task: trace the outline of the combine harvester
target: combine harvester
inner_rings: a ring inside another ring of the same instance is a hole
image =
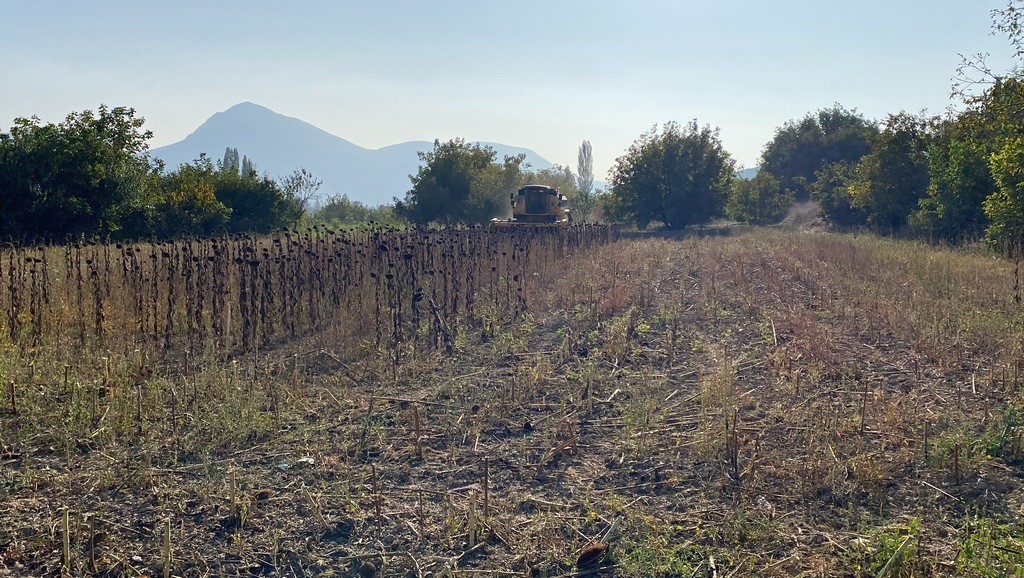
[[[528,185],[521,188],[518,192],[510,195],[512,210],[512,219],[491,219],[491,226],[497,228],[540,227],[566,229],[572,221],[567,198],[556,189],[545,185]]]

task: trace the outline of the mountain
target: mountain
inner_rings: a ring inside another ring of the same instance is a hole
[[[170,169],[194,160],[202,153],[214,160],[222,159],[226,147],[233,147],[255,163],[257,170],[276,178],[288,175],[298,168],[305,168],[323,183],[319,192],[321,200],[333,194],[347,194],[349,198],[374,206],[392,201],[393,197],[402,198],[411,187],[409,176],[416,173],[420,163],[417,152],[431,150],[434,143],[426,141],[410,141],[373,150],[364,148],[301,120],[283,115],[251,102],[245,102],[213,115],[190,135],[180,142],[150,150],[152,156],[163,160]],[[492,147],[500,160],[505,155],[526,154],[526,161],[535,169],[551,168],[552,164],[529,149],[494,143],[478,143]]]
[[[754,167],[748,168],[737,171],[736,174],[739,178],[749,180],[754,178],[760,170],[759,165]]]

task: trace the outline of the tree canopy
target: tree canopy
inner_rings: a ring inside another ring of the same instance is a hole
[[[579,147],[577,159],[576,192],[569,198],[570,206],[577,220],[586,221],[596,206],[598,199],[594,189],[593,157],[592,146],[589,141],[584,140]]]
[[[867,224],[878,230],[895,233],[906,225],[910,215],[918,205],[919,200],[925,197],[929,183],[928,149],[930,142],[929,120],[903,113],[888,116],[882,131],[872,139],[872,149],[856,165],[852,181],[848,185],[853,206],[864,209],[867,215]]]
[[[733,186],[726,205],[726,212],[729,217],[741,222],[757,225],[762,225],[776,222],[784,216],[788,208],[792,205],[794,198],[792,191],[782,191],[780,183],[772,174],[765,171],[760,171],[751,179],[738,178],[733,180]]]
[[[209,233],[220,230],[261,232],[295,223],[303,213],[303,198],[314,192],[318,181],[302,168],[285,180],[283,187],[266,175],[260,176],[248,156],[239,161],[238,149],[228,148],[217,168],[206,156],[168,171],[146,153],[152,134],[143,128],[144,122],[131,108],[100,106],[98,110],[72,113],[61,123],[43,123],[37,118],[18,118],[9,132],[0,134],[0,237],[26,241],[95,237],[135,239]]]
[[[662,222],[668,228],[677,228],[693,224],[704,223],[721,214],[733,175],[734,161],[721,145],[718,129],[698,125],[696,120],[681,126],[674,122],[666,123],[660,131],[655,127],[643,134],[633,143],[625,154],[617,159],[611,173],[611,195],[608,208],[616,219],[630,221],[644,229],[653,221]]]
[[[417,223],[427,223],[436,221],[483,222],[506,213],[509,195],[520,183],[525,155],[506,156],[501,163],[496,162],[497,153],[490,147],[467,143],[462,139],[454,139],[443,143],[435,139],[433,150],[419,153],[421,164],[416,175],[410,177],[412,186],[403,200],[396,199],[395,210],[402,217]]]
[[[145,154],[151,133],[142,129],[144,121],[131,108],[101,106],[97,112],[87,111],[69,114],[60,124],[43,124],[37,117],[17,119],[9,133],[0,134],[0,237],[62,239],[68,236],[94,235],[118,235],[125,227],[132,229],[128,222],[149,202],[148,192],[155,181],[158,169]]]
[[[808,114],[801,120],[788,122],[777,130],[773,139],[766,146],[762,154],[761,171],[770,173],[780,182],[782,190],[792,190],[796,199],[803,200],[809,197],[809,186],[815,182],[817,173],[826,165],[838,162],[855,163],[871,150],[871,140],[878,131],[877,127],[854,110],[849,110],[837,104],[832,107]]]

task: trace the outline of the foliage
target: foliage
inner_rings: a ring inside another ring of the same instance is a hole
[[[867,220],[866,213],[861,209],[853,206],[849,190],[849,183],[854,179],[854,167],[846,162],[829,163],[816,173],[815,181],[808,187],[811,198],[819,204],[822,217],[831,224],[842,227],[854,227],[866,225]]]
[[[981,517],[966,521],[969,531],[964,538],[955,561],[957,571],[963,575],[973,575],[992,578],[1012,576],[1017,577],[1024,576],[1024,533],[1020,524],[1002,522],[997,519]]]
[[[157,237],[164,238],[183,234],[190,235],[198,235],[207,234],[224,228],[230,220],[231,209],[217,199],[212,168],[203,156],[199,161],[193,164],[183,164],[175,171],[164,176],[161,183],[161,190],[152,221],[152,230]]]
[[[837,104],[830,108],[807,114],[802,120],[789,122],[777,130],[773,139],[766,146],[762,154],[761,172],[770,172],[780,183],[782,188],[793,191],[797,199],[803,200],[809,197],[809,188],[815,181],[817,172],[827,165],[838,162],[855,163],[871,150],[871,140],[879,130],[875,125],[862,117],[855,109],[849,110]]]
[[[222,161],[220,167],[223,170],[238,172],[241,167],[238,148],[227,147]]]
[[[615,219],[631,221],[641,228],[646,228],[653,221],[659,221],[672,228],[707,222],[721,213],[733,176],[734,161],[722,147],[717,129],[699,126],[695,120],[681,127],[675,122],[666,123],[660,132],[654,127],[631,145],[626,154],[617,159],[611,175],[611,196],[607,208]]]
[[[152,161],[146,153],[151,133],[143,129],[144,120],[129,108],[100,106],[98,110],[70,114],[61,124],[44,124],[37,118],[17,118],[9,133],[0,134],[0,237],[27,240],[62,240],[66,238],[109,237],[120,239],[164,238],[189,234],[204,234],[225,228],[234,231],[267,231],[294,223],[302,213],[302,200],[316,189],[317,181],[302,169],[286,179],[284,189],[267,176],[259,176],[247,156],[239,162],[237,149],[228,148],[217,169],[206,156],[164,174],[162,163]]]
[[[274,229],[293,225],[302,215],[303,211],[302,203],[298,198],[281,188],[276,181],[266,175],[258,175],[253,165],[248,160],[249,170],[239,173],[229,170],[213,171],[211,176],[217,200],[232,210],[226,228],[231,232],[268,232]]]
[[[564,195],[571,199],[578,195],[576,177],[568,167],[564,167],[557,164],[550,168],[524,171],[520,181],[522,185],[531,184],[536,184],[549,186],[557,189]]]
[[[589,141],[584,140],[579,149],[577,162],[576,193],[569,199],[572,212],[578,220],[586,221],[590,216],[597,202],[597,196],[593,188],[594,180],[592,146]]]
[[[298,203],[304,212],[309,204],[316,196],[322,184],[322,180],[317,179],[308,171],[304,168],[299,168],[289,175],[282,178],[280,184],[286,195]]]
[[[866,210],[867,224],[880,231],[894,232],[903,228],[907,223],[909,215],[918,205],[918,201],[925,197],[929,183],[928,149],[930,144],[929,120],[905,113],[888,116],[881,132],[874,137],[871,151],[856,165],[853,178],[849,185],[852,206]]]
[[[96,235],[119,235],[146,206],[157,168],[145,154],[152,134],[142,128],[144,121],[130,108],[100,106],[97,112],[87,111],[72,113],[60,124],[43,124],[37,117],[16,119],[9,133],[0,134],[0,237],[56,239]]]
[[[169,237],[184,234],[206,234],[225,229],[231,232],[268,232],[274,229],[290,226],[297,222],[303,212],[301,201],[294,194],[290,194],[269,177],[259,175],[249,162],[249,172],[239,172],[238,167],[231,162],[215,167],[208,157],[201,155],[192,163],[184,163],[161,179],[161,190],[153,221],[155,234],[160,237]],[[213,191],[212,200],[206,193]]]
[[[919,210],[911,215],[910,222],[917,235],[934,240],[958,241],[966,237],[977,238],[985,229],[987,222],[982,206],[985,198],[994,188],[988,164],[985,144],[964,131],[960,124],[948,124],[943,126],[932,145],[928,147],[929,181],[926,196],[920,200]]]
[[[765,171],[761,171],[752,179],[734,179],[733,187],[726,205],[726,212],[729,217],[738,221],[758,225],[768,224],[777,221],[782,218],[794,200],[794,193],[789,190],[783,191],[779,182],[773,175]]]
[[[909,577],[921,575],[928,569],[922,564],[919,552],[919,542],[917,538],[920,532],[920,521],[913,517],[906,526],[901,525],[872,529],[868,533],[871,539],[859,538],[854,540],[850,549],[844,552],[843,561],[848,569],[860,575],[900,577]]]
[[[370,207],[359,201],[353,201],[346,195],[335,195],[328,198],[326,204],[313,214],[314,220],[328,225],[345,228],[369,222],[374,222],[391,225],[397,225],[402,222],[395,213],[393,205],[382,205],[376,208]]]
[[[515,190],[521,179],[521,167],[526,155],[506,156],[503,163],[496,163],[496,152],[490,147],[467,143],[462,139],[454,139],[443,143],[435,139],[433,150],[419,153],[421,164],[416,175],[410,177],[413,186],[403,200],[396,199],[395,209],[399,216],[417,223],[440,221],[482,222],[504,213],[509,194]]]
[[[990,157],[990,166],[997,189],[984,201],[984,211],[990,223],[986,233],[987,240],[995,247],[1013,251],[1019,254],[1024,237],[1024,138],[1014,138],[1006,141],[1001,148]]]

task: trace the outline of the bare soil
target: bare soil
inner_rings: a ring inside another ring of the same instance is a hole
[[[840,576],[1005,575],[1019,570],[1024,489],[1015,409],[1020,402],[1020,334],[1004,330],[1016,316],[1009,265],[988,258],[835,237],[755,233],[734,237],[621,241],[565,263],[544,287],[532,287],[528,314],[514,323],[465,329],[454,353],[392,367],[369,351],[359,356],[335,350],[329,333],[233,361],[230,386],[260,407],[220,433],[194,425],[224,417],[213,403],[183,401],[173,424],[155,424],[138,439],[100,445],[86,439],[58,440],[44,431],[26,431],[21,417],[4,408],[0,449],[0,576],[58,575],[137,576],[289,575],[294,576]],[[910,252],[935,258],[932,270],[892,257]],[[271,408],[270,381],[283,386]],[[960,267],[977,267],[974,279],[964,279]]]

